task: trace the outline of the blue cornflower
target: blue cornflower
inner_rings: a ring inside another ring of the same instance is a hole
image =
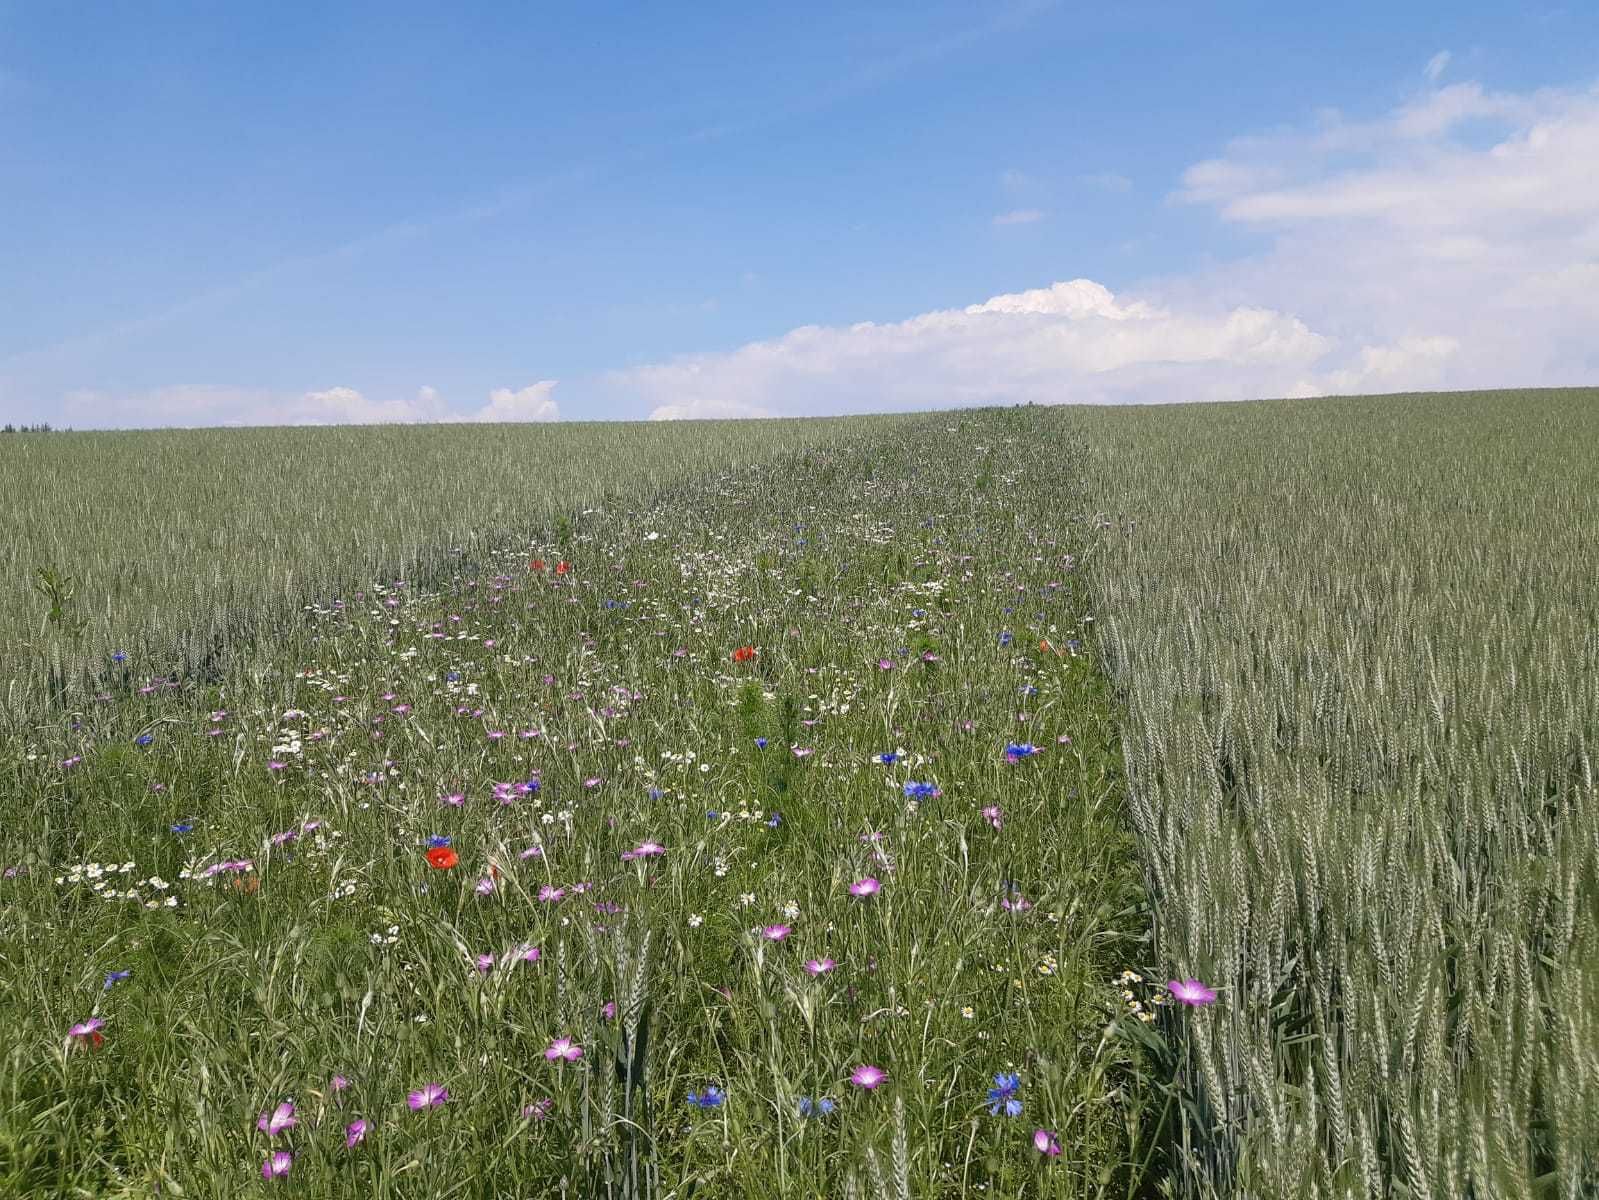
[[[687,1094],[688,1103],[697,1107],[707,1109],[719,1107],[724,1103],[726,1097],[724,1091],[716,1086],[712,1085],[707,1087],[701,1092],[690,1090]]]
[[[1003,631],[999,634],[998,643],[1002,648],[1010,645],[1012,641],[1012,635],[1010,631]]]
[[[918,619],[924,618],[927,614],[925,609],[913,609],[911,614],[913,618]]]
[[[117,983],[130,978],[131,974],[131,970],[115,970],[107,973],[105,979],[104,990],[109,990]]]
[[[536,778],[531,778],[518,785],[518,791],[525,795],[537,794],[541,789],[541,781]]]
[[[1016,1093],[1020,1086],[1019,1074],[1012,1072],[1003,1072],[995,1075],[995,1086],[988,1091],[989,1107],[990,1115],[1000,1115],[1002,1110],[1007,1117],[1019,1116],[1023,1107],[1022,1102],[1016,1098]]]
[[[782,818],[780,813],[774,812],[770,818],[765,823],[768,828],[775,829],[781,825]]]
[[[189,822],[180,822],[170,826],[171,832],[180,836],[191,832],[194,826]]]
[[[941,792],[934,783],[909,781],[904,786],[904,795],[908,798],[919,801],[940,796]]]
[[[428,837],[427,842],[429,848],[442,848],[451,846],[452,838],[448,835],[439,835],[435,834]]]
[[[808,1097],[801,1097],[798,1102],[798,1111],[802,1117],[810,1117],[814,1115],[826,1116],[832,1113],[836,1106],[832,1099],[825,1097],[820,1098],[814,1101]]]
[[[757,749],[764,750],[768,743],[768,739],[764,737],[756,737],[754,741]]]
[[[706,814],[708,820],[715,820],[720,816],[717,810],[708,810]]]
[[[1005,748],[1005,756],[1008,761],[1014,762],[1020,759],[1034,755],[1039,752],[1037,747],[1030,743],[1008,743]]]
[[[143,747],[149,746],[154,739],[152,734],[146,733],[140,735],[134,739],[134,744]]]
[[[648,792],[649,799],[654,800],[660,799],[665,793],[660,789],[655,787],[651,787]]]
[[[111,660],[119,664],[125,663],[127,659],[127,655],[121,651],[117,651],[111,655]]]
[[[1020,694],[1027,696],[1033,696],[1038,694],[1038,687],[1031,685],[1024,685],[1020,690]]]
[[[891,765],[898,761],[898,754],[894,752],[886,752],[878,755],[878,760],[885,765]]]
[[[461,677],[460,673],[456,671],[451,671],[447,673],[446,678],[449,681],[459,681]]]

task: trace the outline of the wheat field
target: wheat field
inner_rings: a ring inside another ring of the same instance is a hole
[[[830,421],[537,429],[279,430],[0,437],[8,530],[3,579],[7,734],[0,775],[0,1195],[415,1196],[962,1196],[1579,1200],[1599,1190],[1599,467],[1599,390],[1361,397],[1126,408],[1028,407]],[[37,566],[75,580],[52,613]]]

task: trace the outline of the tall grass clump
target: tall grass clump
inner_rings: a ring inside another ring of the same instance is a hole
[[[1480,1198],[1587,1197],[1599,1192],[1599,813],[1594,762],[1599,726],[1599,395],[1592,390],[1282,401],[1062,414],[1092,445],[1086,477],[1102,508],[1091,562],[1103,654],[1126,708],[1125,767],[1163,961],[1218,988],[1220,1002],[1181,1030],[1173,1183],[1183,1196]]]

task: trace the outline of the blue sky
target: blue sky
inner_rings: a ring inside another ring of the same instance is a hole
[[[1133,402],[1356,390],[1594,382],[1599,185],[1572,171],[1572,157],[1599,147],[1599,8],[1589,5],[1376,5],[939,3],[867,5],[264,6],[0,4],[0,417],[90,426],[400,419],[595,419],[835,412],[1026,400]]]

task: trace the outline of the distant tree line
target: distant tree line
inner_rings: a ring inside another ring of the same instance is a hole
[[[53,429],[51,425],[47,422],[32,425],[24,424],[19,426],[9,422],[0,428],[0,433],[37,433],[58,431]],[[58,430],[64,432],[71,432],[69,430]]]

